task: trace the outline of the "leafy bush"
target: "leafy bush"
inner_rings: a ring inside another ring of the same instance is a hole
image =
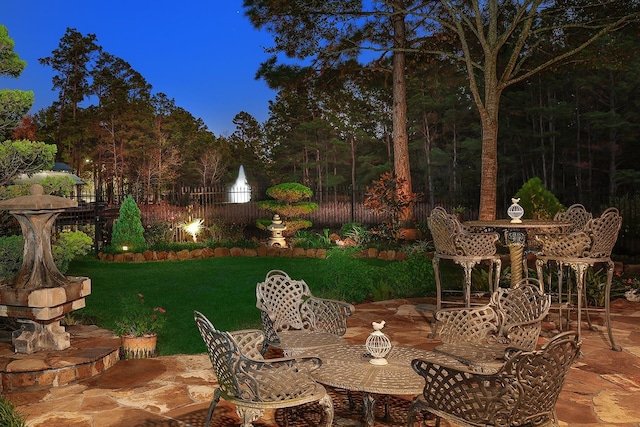
[[[0,236],[0,281],[3,281],[12,279],[20,268],[22,264],[24,242],[22,236],[18,235],[11,236]]]
[[[243,234],[244,228],[242,225],[236,224],[229,224],[219,220],[214,220],[207,229],[206,234],[207,238],[215,242],[219,242],[238,241],[243,240],[244,236]]]
[[[69,176],[62,176],[54,177],[48,176],[40,182],[44,189],[44,194],[54,195],[63,197],[71,195],[75,186],[73,179]]]
[[[351,302],[357,302],[365,300],[369,298],[376,282],[377,278],[375,262],[368,260],[360,259],[356,259],[360,253],[360,249],[353,247],[354,248],[334,249],[329,252],[326,259],[325,288],[326,293],[333,298],[339,299]]]
[[[385,216],[388,224],[394,229],[406,226],[409,224],[403,224],[403,218],[408,210],[412,210],[420,196],[416,193],[403,190],[405,180],[396,176],[391,172],[384,172],[378,180],[374,180],[373,185],[366,187],[366,197],[364,203],[365,207],[377,213]]]
[[[353,302],[359,302],[369,299],[379,300],[384,299],[424,296],[428,294],[435,294],[435,279],[431,260],[424,254],[409,256],[406,261],[387,261],[373,260],[360,258],[360,248],[345,248],[343,249],[334,249],[329,252],[326,260],[325,287],[324,291],[331,297]]]
[[[144,232],[144,228],[141,221],[141,213],[135,201],[131,196],[127,196],[124,200],[120,208],[119,217],[116,221],[113,226],[111,245],[112,247],[119,248],[126,246],[132,251],[142,250],[145,246]]]
[[[93,239],[85,233],[80,231],[74,232],[64,232],[52,237],[51,249],[54,262],[60,272],[64,274],[68,269],[70,263],[77,257],[83,256],[89,253],[92,248],[93,243]],[[23,259],[24,238],[20,235],[0,237],[0,281],[12,279],[18,271],[22,265]]]
[[[174,230],[173,230],[171,222],[167,221],[162,222],[158,222],[147,226],[144,233],[144,237],[146,244],[150,247],[156,246],[161,244],[173,242]]]
[[[4,427],[26,427],[26,417],[17,411],[14,405],[4,397],[5,396],[0,395],[0,424]]]
[[[86,255],[92,250],[93,239],[82,231],[76,231],[74,232],[63,232],[54,237],[52,244],[52,253],[54,261],[60,272],[64,274],[68,269],[70,262],[77,257]]]
[[[428,295],[435,290],[435,278],[431,259],[427,257],[425,253],[409,255],[406,261],[401,261],[391,262],[389,266],[382,271],[380,281],[388,284],[391,293],[381,299],[418,297]]]
[[[324,229],[322,234],[315,232],[303,230],[298,230],[291,240],[291,245],[294,247],[299,247],[307,249],[313,248],[314,249],[330,249],[333,245],[329,236],[329,229]]]
[[[552,219],[557,212],[565,209],[564,207],[552,193],[546,189],[539,177],[535,177],[527,181],[516,194],[514,198],[520,198],[519,204],[524,208],[524,218],[533,219]]]
[[[348,238],[352,240],[357,246],[363,246],[372,240],[372,236],[368,229],[360,224],[359,223],[351,222],[343,225],[340,230],[340,234],[344,239]]]

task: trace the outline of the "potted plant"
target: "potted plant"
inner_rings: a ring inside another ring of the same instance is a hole
[[[162,328],[166,320],[166,310],[161,307],[153,307],[146,305],[143,294],[139,293],[136,296],[122,299],[121,304],[124,311],[124,315],[120,320],[116,322],[116,333],[121,336],[122,342],[122,354],[125,359],[146,358],[156,356],[157,338],[157,334]]]

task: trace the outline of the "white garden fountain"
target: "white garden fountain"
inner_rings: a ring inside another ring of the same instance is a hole
[[[251,188],[246,178],[243,165],[240,165],[239,170],[238,176],[234,184],[229,188],[228,193],[228,203],[246,203],[250,201],[251,197]]]

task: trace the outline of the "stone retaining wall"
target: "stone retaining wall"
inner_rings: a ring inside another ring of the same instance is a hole
[[[99,259],[110,262],[139,262],[169,260],[181,260],[222,257],[278,257],[301,258],[314,258],[325,259],[327,255],[327,249],[280,248],[263,246],[256,248],[229,248],[223,247],[188,250],[162,252],[158,251],[147,251],[140,253],[107,254],[99,253]],[[406,260],[406,256],[405,252],[392,250],[380,251],[374,248],[370,248],[361,251],[361,257],[393,261]]]

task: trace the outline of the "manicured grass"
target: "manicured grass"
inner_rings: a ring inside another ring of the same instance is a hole
[[[322,288],[326,282],[326,260],[310,258],[253,258],[239,257],[139,263],[109,263],[90,258],[75,260],[71,265],[67,275],[86,276],[92,280],[92,294],[86,299],[86,308],[81,311],[93,319],[100,327],[113,330],[116,320],[121,316],[120,297],[134,295],[140,293],[144,295],[146,303],[153,307],[160,306],[167,310],[168,321],[159,335],[158,351],[161,355],[174,354],[194,354],[206,351],[193,320],[193,309],[202,312],[221,330],[234,330],[246,328],[261,328],[259,311],[255,306],[255,285],[263,280],[268,271],[274,269],[284,270],[294,278],[303,278],[317,296],[323,296]],[[386,261],[373,260],[366,263],[383,269],[391,264]]]
[[[327,259],[268,257],[236,257],[136,263],[110,263],[91,258],[78,259],[72,262],[68,275],[89,277],[92,281],[92,293],[86,298],[86,308],[72,314],[78,318],[84,317],[101,327],[113,330],[124,312],[119,300],[123,297],[133,298],[138,294],[144,295],[145,303],[152,307],[161,307],[166,310],[167,322],[159,335],[158,350],[161,355],[176,354],[194,354],[207,351],[193,320],[193,310],[204,313],[220,330],[235,330],[249,328],[261,328],[260,312],[256,307],[255,287],[271,269],[283,270],[296,279],[304,279],[315,296],[340,299],[356,304],[367,298],[383,299],[413,297],[435,296],[435,287],[430,260],[426,257],[420,261],[392,262],[375,259],[351,258],[340,251]],[[450,262],[441,262],[443,289],[462,289],[462,269]]]

